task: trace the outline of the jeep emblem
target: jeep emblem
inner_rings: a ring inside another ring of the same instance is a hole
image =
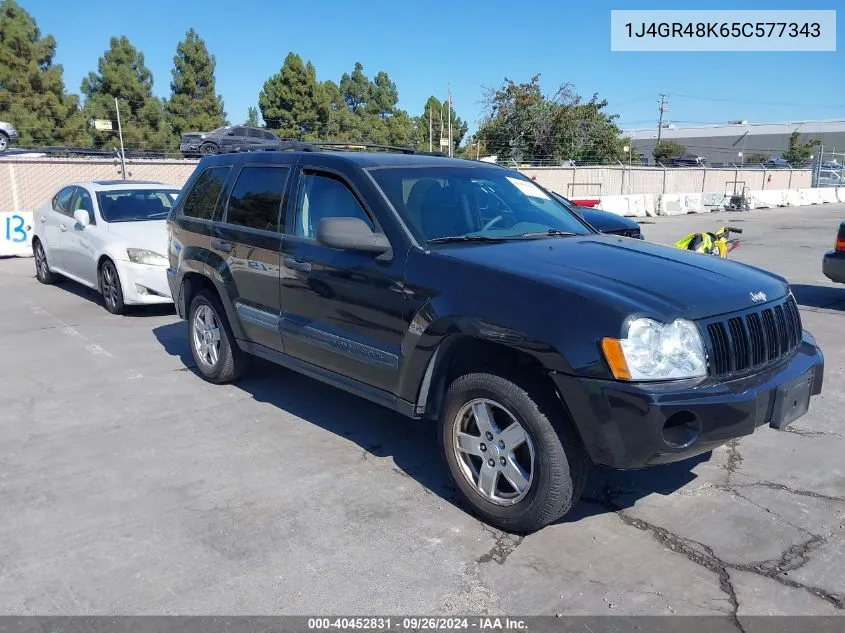
[[[764,302],[767,300],[767,296],[763,291],[755,293],[754,291],[749,293],[751,301],[756,303],[760,302]]]

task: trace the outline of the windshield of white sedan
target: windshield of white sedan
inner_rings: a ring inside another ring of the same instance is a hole
[[[592,232],[578,218],[534,183],[517,173],[495,168],[474,168],[450,166],[430,167],[374,168],[371,174],[393,205],[421,240],[430,242],[465,241],[485,242],[502,240],[584,235]]]
[[[119,190],[98,192],[97,196],[101,214],[104,220],[109,223],[120,222],[155,220],[166,219],[179,192],[175,190],[165,190],[143,189],[141,190]]]

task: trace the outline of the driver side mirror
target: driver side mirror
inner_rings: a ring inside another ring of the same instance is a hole
[[[88,211],[82,209],[78,209],[74,212],[73,216],[76,222],[82,226],[83,228],[89,225],[91,219]]]
[[[227,133],[227,136],[235,136],[235,132],[233,130],[229,130]]]
[[[374,255],[381,255],[389,251],[391,247],[387,237],[382,233],[375,233],[361,218],[331,217],[320,220],[317,231],[316,238],[317,242],[329,247],[338,249],[370,253]]]

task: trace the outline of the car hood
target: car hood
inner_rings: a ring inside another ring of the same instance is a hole
[[[608,232],[622,230],[638,230],[640,227],[637,222],[626,217],[607,211],[593,209],[585,207],[575,207],[575,211],[589,224],[596,229],[602,232]]]
[[[150,221],[126,222],[119,222],[107,224],[109,233],[120,237],[129,248],[138,248],[150,250],[163,256],[167,255],[167,233],[165,220],[148,220]]]
[[[494,269],[565,290],[613,306],[625,300],[630,311],[667,320],[681,317],[697,319],[740,310],[756,304],[751,297],[752,292],[760,303],[783,297],[788,291],[788,283],[781,277],[757,268],[712,256],[613,235],[586,236],[514,241],[489,244],[455,244],[439,248],[438,252],[451,258]]]

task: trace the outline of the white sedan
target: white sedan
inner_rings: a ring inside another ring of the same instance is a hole
[[[59,190],[51,200],[41,205],[33,214],[34,233],[32,243],[38,281],[47,284],[54,283],[60,275],[101,292],[107,309],[114,314],[123,314],[126,305],[172,303],[166,276],[168,261],[166,219],[179,191],[178,187],[155,182],[123,181],[94,181],[68,185]]]

